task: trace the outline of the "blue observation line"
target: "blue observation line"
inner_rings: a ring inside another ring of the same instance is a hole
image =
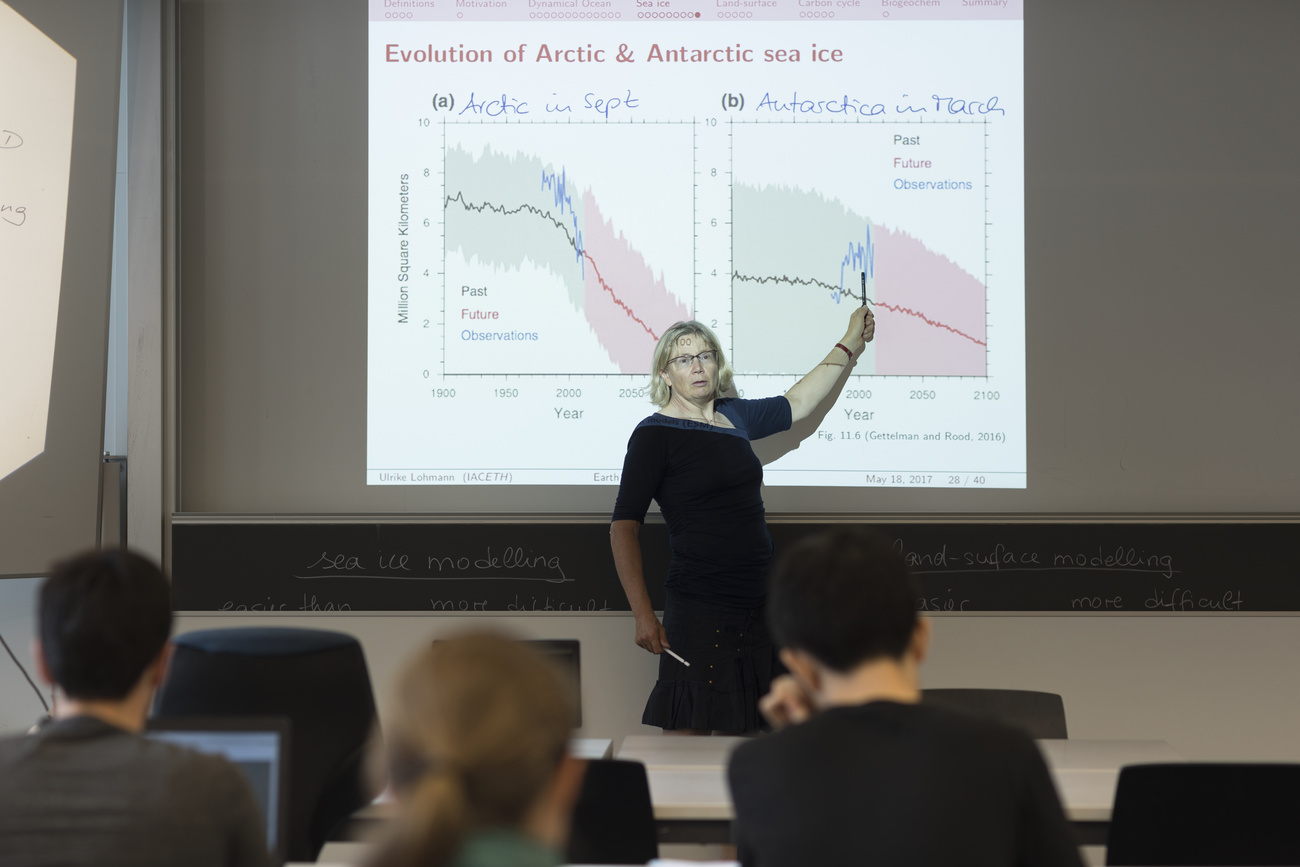
[[[575,258],[585,281],[585,265],[583,233],[579,227],[577,216],[569,190],[566,168],[562,166],[559,173],[542,169],[541,185],[543,190],[552,190],[554,195],[554,203],[562,217],[565,213],[566,207],[572,221],[574,236]]]
[[[831,294],[833,299],[838,305],[842,299],[848,293],[845,288],[845,274],[847,268],[851,277],[865,271],[869,279],[874,279],[874,264],[875,252],[871,225],[868,221],[866,229],[866,238],[865,243],[850,242],[846,253],[841,264],[840,288]]]

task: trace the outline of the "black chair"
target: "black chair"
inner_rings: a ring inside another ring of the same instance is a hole
[[[1036,739],[1067,739],[1066,717],[1062,698],[1058,694],[1034,691],[995,689],[924,689],[922,693],[922,702],[995,719],[1021,729]]]
[[[1300,764],[1225,764],[1183,763],[1127,766],[1121,769],[1111,818],[1106,861],[1107,865],[1222,865],[1300,865],[1300,837],[1295,827],[1300,811]]]
[[[291,628],[228,628],[194,632],[178,636],[167,679],[156,696],[154,711],[156,716],[284,716],[291,721],[289,816],[284,851],[289,861],[314,861],[333,831],[357,809],[373,799],[361,772],[366,744],[377,719],[371,684],[361,647],[354,637],[334,631]]]
[[[612,759],[589,762],[582,789],[575,807],[566,860],[572,864],[643,864],[658,857],[658,842],[646,771],[643,763]]]

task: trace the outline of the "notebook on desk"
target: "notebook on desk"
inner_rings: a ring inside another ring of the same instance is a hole
[[[145,736],[211,754],[221,755],[241,769],[247,777],[263,813],[268,848],[279,864],[283,859],[284,837],[287,821],[288,764],[290,720],[282,717],[169,717],[148,719]]]

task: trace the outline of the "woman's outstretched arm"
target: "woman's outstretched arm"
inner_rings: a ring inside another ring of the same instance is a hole
[[[845,348],[836,345],[821,362],[786,392],[786,397],[790,404],[793,422],[797,422],[811,414],[817,406],[829,393],[850,362],[850,358],[845,349],[856,359],[874,336],[875,321],[869,307],[863,306],[854,310],[850,317],[848,329],[840,342]]]

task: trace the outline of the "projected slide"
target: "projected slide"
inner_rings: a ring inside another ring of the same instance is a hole
[[[694,317],[714,329],[736,372],[736,394],[752,398],[784,393],[843,337],[850,313],[865,302],[875,310],[877,335],[811,425],[768,446],[767,484],[923,487],[1023,487],[1025,483],[1022,7],[1016,0],[1001,6],[872,6],[824,0],[457,0],[412,5],[371,0],[369,35],[370,110],[367,481],[371,484],[617,484],[628,435],[653,408],[646,395],[654,342],[673,322]]]

